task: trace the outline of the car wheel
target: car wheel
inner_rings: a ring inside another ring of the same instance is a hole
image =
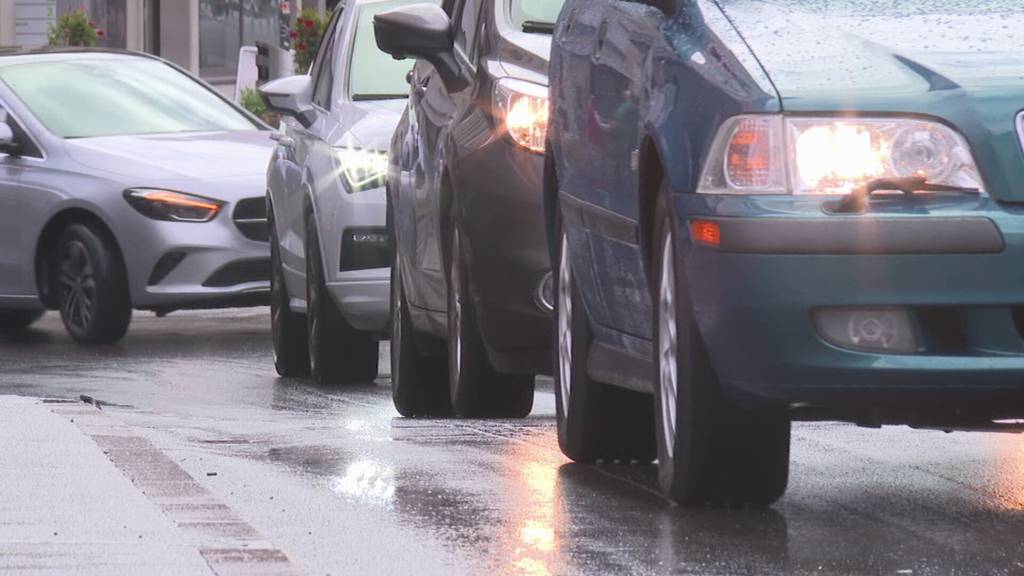
[[[768,506],[784,493],[788,479],[790,422],[784,413],[752,411],[736,405],[721,390],[693,315],[685,276],[676,253],[677,242],[666,188],[663,184],[655,217],[656,237],[652,279],[655,315],[656,436],[658,440],[659,476],[662,488],[668,498],[684,505],[723,504]]]
[[[564,454],[574,461],[590,463],[600,460],[635,461],[648,464],[655,458],[655,444],[653,430],[653,402],[650,395],[628,390],[592,380],[587,372],[587,359],[592,341],[587,315],[572,269],[568,238],[558,218],[556,222],[555,238],[557,243],[554,282],[555,299],[553,328],[556,410],[559,446]]]
[[[399,413],[406,417],[437,417],[450,415],[451,409],[447,387],[447,364],[444,356],[427,356],[418,349],[415,332],[408,311],[408,305],[399,268],[396,248],[391,271],[391,307],[392,311],[391,352],[391,375],[393,402]]]
[[[324,268],[314,215],[310,214],[307,219],[306,250],[307,318],[307,333],[310,373],[315,381],[322,384],[355,383],[368,383],[376,379],[379,360],[379,344],[370,333],[357,330],[349,324],[339,311],[327,289],[323,272]]]
[[[462,272],[466,259],[462,250],[461,234],[457,226],[453,225],[450,243],[451,255],[449,266],[448,309],[448,367],[451,404],[457,416],[465,417],[521,418],[529,414],[532,408],[534,395],[534,376],[530,374],[508,374],[499,372],[492,366],[478,329],[475,306],[469,294],[467,276]]]
[[[293,311],[290,306],[290,299],[285,282],[278,238],[274,221],[273,210],[268,210],[270,232],[271,272],[271,319],[275,370],[280,376],[287,377],[304,376],[309,374],[309,357],[307,345],[306,321],[303,315]]]
[[[52,268],[55,272],[55,292],[64,326],[75,341],[85,344],[109,344],[120,340],[125,334],[131,319],[132,311],[127,276],[124,264],[116,245],[104,232],[90,224],[72,224],[62,234],[56,246]]]
[[[38,320],[43,316],[44,311],[40,310],[0,310],[0,332],[17,332],[23,330]]]

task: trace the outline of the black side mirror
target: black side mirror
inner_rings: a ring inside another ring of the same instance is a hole
[[[433,65],[448,89],[452,91],[460,90],[467,85],[454,58],[454,42],[451,22],[444,10],[435,4],[419,3],[380,13],[374,17],[374,26],[376,41],[380,50],[398,59],[413,58],[426,60]]]
[[[7,115],[5,111],[0,111],[0,153],[12,156],[20,156],[21,146],[16,137],[11,126],[9,125]]]

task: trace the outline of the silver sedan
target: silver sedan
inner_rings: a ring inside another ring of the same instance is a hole
[[[148,309],[161,314],[177,309],[266,303],[269,291],[269,254],[265,199],[265,170],[273,147],[264,124],[182,70],[160,59],[130,52],[75,51],[0,54],[0,330],[19,330],[37,319],[45,308],[59,309],[66,328],[75,340],[85,343],[112,343],[125,335],[133,309]]]

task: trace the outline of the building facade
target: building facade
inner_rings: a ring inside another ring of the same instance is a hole
[[[0,46],[18,46],[32,48],[46,45],[48,27],[56,21],[58,15],[66,11],[84,8],[103,34],[99,46],[145,51],[164,57],[199,75],[215,85],[234,84],[239,48],[260,41],[288,48],[288,30],[295,16],[304,8],[315,9],[323,13],[337,1],[326,0],[0,0]]]

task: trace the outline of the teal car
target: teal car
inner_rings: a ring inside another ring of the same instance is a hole
[[[1024,3],[1004,1],[874,0],[568,0],[554,31],[545,191],[549,245],[555,276],[555,372],[560,446],[575,461],[657,459],[665,495],[684,504],[725,503],[770,504],[784,493],[788,477],[791,420],[843,420],[869,426],[896,424],[952,430],[1018,430],[1024,404]]]

